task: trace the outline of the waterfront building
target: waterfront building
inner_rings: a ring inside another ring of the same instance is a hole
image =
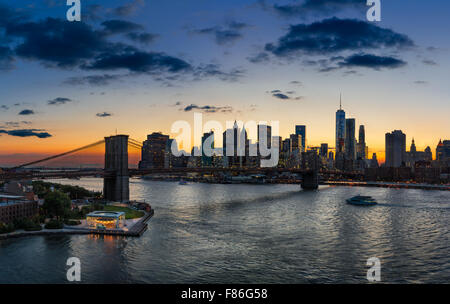
[[[417,151],[417,150],[414,139],[413,137],[412,142],[410,147],[410,151],[405,153],[405,162],[406,166],[411,167],[415,167],[416,162],[426,161],[430,162],[432,159],[431,147],[426,147],[425,151]]]
[[[95,211],[90,213],[86,217],[86,222],[88,227],[94,229],[119,229],[125,226],[125,212],[103,211]]]
[[[301,148],[302,146],[301,152],[305,152],[306,150],[306,126],[304,125],[296,125],[295,128],[295,133],[296,135],[300,135],[302,139],[301,142]]]
[[[160,132],[155,132],[147,136],[147,140],[143,141],[141,160],[139,163],[139,168],[141,169],[160,168],[164,168],[166,163],[166,152],[170,152],[170,145],[169,136],[165,135]]]
[[[400,130],[395,130],[390,133],[386,133],[385,138],[385,146],[386,158],[385,167],[399,167],[405,164],[406,152],[406,135]]]
[[[37,200],[27,200],[24,196],[18,195],[14,195],[7,193],[0,193],[0,222],[7,224],[12,223],[17,219],[28,218],[32,217],[38,214],[38,204]]]

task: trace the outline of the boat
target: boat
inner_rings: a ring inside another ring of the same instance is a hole
[[[179,182],[179,185],[187,185],[187,182],[183,179],[182,178]]]
[[[377,204],[377,202],[370,196],[364,196],[358,195],[346,200],[348,204],[350,204],[360,206],[372,206]]]

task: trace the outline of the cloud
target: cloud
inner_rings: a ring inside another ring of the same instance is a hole
[[[245,75],[246,71],[240,68],[235,68],[228,72],[222,71],[219,65],[215,64],[205,64],[207,65],[202,65],[196,68],[194,75],[196,80],[209,79],[207,78],[216,77],[223,81],[235,82]]]
[[[124,17],[129,16],[134,14],[137,10],[145,5],[145,1],[143,0],[134,0],[134,1],[127,3],[114,9],[113,13],[117,15],[118,16]]]
[[[92,75],[77,77],[71,77],[67,79],[63,82],[64,84],[73,85],[83,85],[88,84],[94,86],[105,86],[115,81],[119,80],[128,75],[118,75],[108,74],[104,74],[102,75]]]
[[[309,15],[320,15],[335,14],[340,11],[348,9],[356,10],[361,12],[367,9],[366,2],[365,0],[304,0],[304,1],[283,5],[275,4],[270,8],[278,14],[284,17],[289,17],[298,16],[305,17]],[[267,8],[267,4],[265,7]]]
[[[5,111],[9,109],[10,108],[6,105],[0,105],[0,110]]]
[[[135,23],[123,20],[108,20],[101,23],[101,24],[104,28],[104,33],[110,35],[126,33],[132,32],[138,30],[142,30],[143,26],[140,25]]]
[[[190,64],[181,59],[167,55],[163,53],[139,51],[133,49],[120,53],[104,53],[97,57],[94,62],[84,66],[85,69],[100,70],[109,70],[126,69],[133,72],[147,73],[158,72],[168,72],[175,73],[189,70],[192,68]]]
[[[104,117],[109,117],[113,115],[113,114],[106,112],[102,112],[104,113],[97,113],[96,116],[99,117],[103,118]]]
[[[48,101],[48,105],[60,105],[72,102],[72,100],[68,98],[62,97],[58,97],[56,98]]]
[[[17,114],[20,115],[34,115],[35,113],[33,110],[29,109],[25,109],[21,111]]]
[[[200,106],[193,104],[192,104],[183,108],[183,111],[188,112],[194,110],[198,110],[202,111],[206,113],[215,113],[220,112],[225,113],[229,113],[233,111],[233,108],[230,106],[212,106],[210,105]]]
[[[215,38],[215,42],[219,45],[233,44],[237,40],[243,37],[241,31],[249,26],[247,23],[233,21],[229,23],[224,27],[222,26],[217,26],[206,28],[195,30],[191,33],[200,34],[211,35]]]
[[[269,54],[265,52],[261,52],[253,56],[247,57],[247,60],[251,62],[252,63],[259,63],[266,62],[270,60]]]
[[[389,29],[382,28],[370,23],[353,19],[339,19],[335,17],[308,24],[291,25],[287,33],[283,36],[279,38],[277,43],[269,43],[265,45],[265,50],[279,57],[287,57],[300,54],[315,55],[328,55],[343,51],[369,49],[394,48],[404,48],[414,46],[413,42],[408,36],[397,33]]]
[[[383,68],[393,69],[405,66],[407,63],[399,59],[392,57],[382,56],[378,56],[370,54],[356,54],[345,58],[345,60],[338,63],[340,67],[364,67],[379,70]]]
[[[292,95],[296,93],[295,91],[290,91],[284,92],[278,89],[276,89],[266,93],[270,93],[274,98],[284,101],[291,100],[300,100],[304,98],[301,96],[294,97],[288,95]]]
[[[421,62],[427,65],[434,66],[438,65],[437,64],[435,61],[426,59]]]
[[[427,85],[428,83],[428,81],[418,80],[413,82],[415,83],[413,84],[422,85]]]
[[[127,38],[133,41],[138,42],[144,44],[148,44],[152,43],[155,39],[159,37],[159,35],[150,33],[143,33],[131,32],[126,35]]]
[[[44,131],[46,130],[34,129],[24,129],[8,130],[0,129],[0,134],[6,134],[11,136],[22,137],[32,137],[34,136],[40,138],[45,138],[52,137],[52,135],[47,132]]]

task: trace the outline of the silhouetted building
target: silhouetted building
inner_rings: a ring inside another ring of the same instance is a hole
[[[415,167],[415,163],[421,161],[430,161],[432,160],[432,156],[430,147],[428,147],[423,151],[417,151],[417,150],[414,139],[413,137],[412,142],[410,147],[410,151],[405,153],[405,162],[406,166],[411,167]]]
[[[368,167],[373,168],[378,168],[379,166],[379,164],[377,158],[377,154],[375,153],[373,153],[372,158],[370,162],[370,166]]]
[[[406,135],[400,130],[395,130],[390,133],[386,133],[385,138],[385,144],[386,158],[385,167],[399,167],[405,164],[406,150]]]
[[[440,140],[436,148],[436,160],[441,161],[446,161],[450,159],[450,140],[443,140],[445,141]]]
[[[356,148],[355,127],[355,119],[351,118],[350,119],[346,119],[345,126],[346,133],[345,134],[345,155],[346,159],[351,160],[356,160]]]
[[[170,152],[169,140],[169,136],[163,134],[159,132],[155,132],[147,136],[147,140],[143,142],[141,161],[139,163],[139,169],[161,168],[165,167],[166,152]]]
[[[323,158],[327,158],[328,150],[328,144],[326,143],[322,143],[320,147],[319,155]]]
[[[204,133],[201,140],[202,142],[202,166],[207,167],[213,166],[212,165],[212,161],[214,146],[214,133],[215,132],[211,131],[207,133]],[[207,155],[205,152],[206,149],[209,149],[211,154]]]
[[[305,152],[306,150],[306,126],[304,125],[296,125],[295,128],[295,133],[296,135],[300,135],[302,139],[301,142],[301,148],[302,146],[301,152]]]
[[[360,125],[359,132],[359,138],[357,146],[357,159],[361,159],[363,160],[367,159],[368,153],[368,149],[366,145],[365,138],[365,129],[364,125]]]

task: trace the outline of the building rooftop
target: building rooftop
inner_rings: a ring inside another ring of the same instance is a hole
[[[106,211],[95,211],[88,214],[87,213],[87,217],[103,217],[116,218],[120,217],[120,216],[125,214],[124,212]]]

